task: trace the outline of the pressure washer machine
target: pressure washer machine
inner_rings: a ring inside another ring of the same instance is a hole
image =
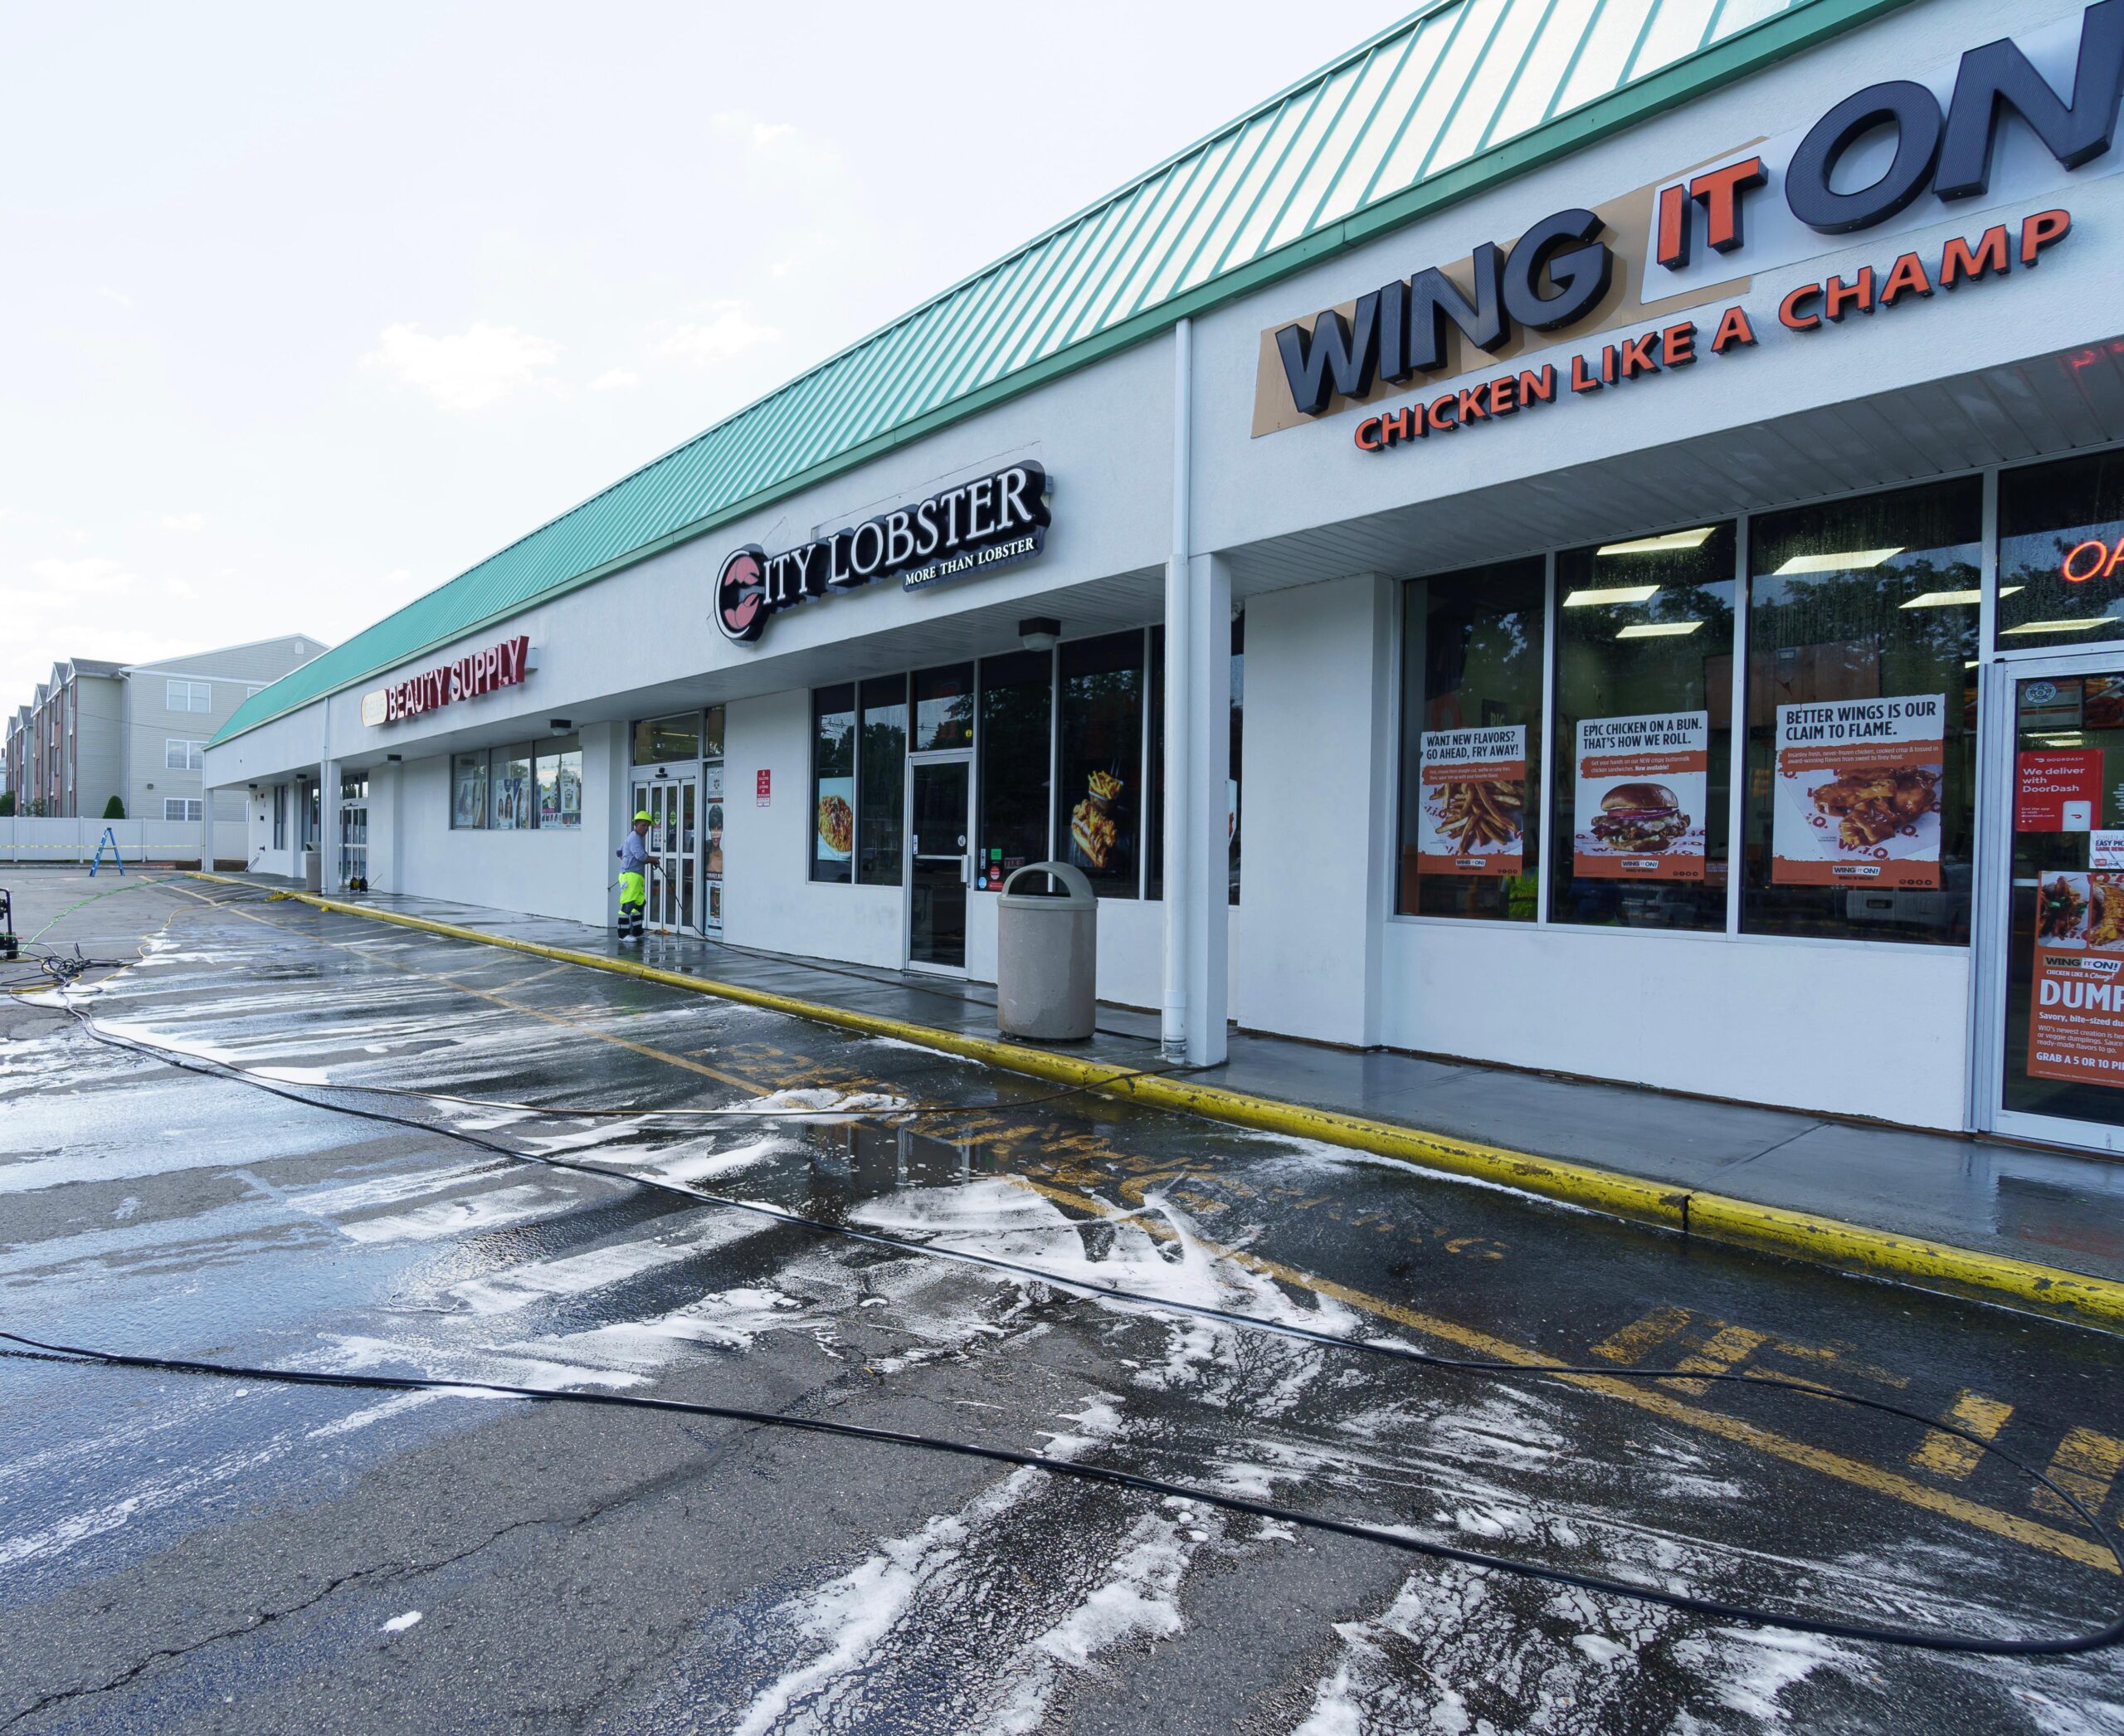
[[[12,924],[12,895],[7,889],[0,888],[0,961],[14,961],[19,957],[19,943]]]

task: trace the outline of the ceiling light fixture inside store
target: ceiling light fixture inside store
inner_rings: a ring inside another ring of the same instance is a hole
[[[2048,632],[2068,632],[2087,631],[2097,627],[2117,625],[2112,617],[2105,616],[2089,618],[2033,622],[2001,630],[2001,636]]]
[[[1565,598],[1563,607],[1603,607],[1645,602],[1657,594],[1661,588],[1656,585],[1635,586],[1572,591]]]
[[[1658,553],[1698,548],[1711,536],[1717,527],[1706,526],[1601,545],[1596,551],[1597,556],[1605,557]]]
[[[1618,639],[1678,636],[1688,634],[1698,630],[1703,624],[1702,619],[1685,622],[1639,623],[1622,627],[1616,635]]]
[[[1874,567],[1903,551],[1902,545],[1894,547],[1793,556],[1775,570],[1775,576],[1866,569]]]
[[[1978,588],[1925,592],[1904,602],[1899,607],[1903,609],[1926,607],[1978,605],[1981,600],[1981,592]],[[2002,587],[1998,594],[2002,597],[2015,594],[2024,589],[2024,586]]]

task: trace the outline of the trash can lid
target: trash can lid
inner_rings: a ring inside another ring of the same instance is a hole
[[[1073,866],[1059,861],[1029,864],[1015,870],[1004,880],[999,902],[1009,907],[1050,909],[1096,905],[1096,898],[1088,878]],[[1012,893],[1010,889],[1016,880],[1025,875],[1041,873],[1050,875],[1064,887],[1061,894]]]

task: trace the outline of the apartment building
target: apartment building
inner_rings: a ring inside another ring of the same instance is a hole
[[[17,811],[60,817],[100,817],[113,796],[121,798],[128,817],[183,821],[202,819],[204,746],[247,698],[327,649],[322,641],[295,634],[137,665],[82,658],[62,661],[7,724],[6,758]],[[244,812],[241,792],[227,791],[217,797],[216,818],[240,819]]]

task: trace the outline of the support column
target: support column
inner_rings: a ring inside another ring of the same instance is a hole
[[[1180,899],[1187,928],[1186,1062],[1193,1066],[1215,1065],[1227,1058],[1230,831],[1229,828],[1230,585],[1228,565],[1220,557],[1196,554],[1189,562],[1189,608],[1193,627],[1188,646],[1190,704],[1186,734],[1167,740],[1185,744],[1188,797],[1185,826],[1191,843],[1184,877],[1167,870],[1167,900]],[[1183,755],[1169,751],[1168,762]]]
[[[328,895],[337,895],[342,889],[339,880],[339,774],[336,761],[326,757],[319,761],[319,808],[320,871],[320,891]]]
[[[215,836],[214,791],[202,784],[202,817],[200,837],[201,870],[207,872],[213,872],[215,862]]]
[[[1191,926],[1188,918],[1191,865],[1201,854],[1190,847],[1196,833],[1191,781],[1193,755],[1187,750],[1191,729],[1191,689],[1196,661],[1190,651],[1195,635],[1191,554],[1191,321],[1183,316],[1175,326],[1171,549],[1167,564],[1164,603],[1166,645],[1163,671],[1165,754],[1163,806],[1164,953],[1160,1032],[1161,1055],[1170,1062],[1186,1057],[1190,1046]]]

